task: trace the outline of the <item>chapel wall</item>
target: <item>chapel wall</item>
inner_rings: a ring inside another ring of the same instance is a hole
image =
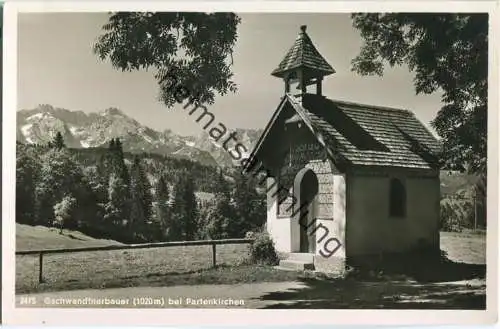
[[[396,175],[390,173],[360,174],[348,174],[346,245],[347,249],[347,257],[363,255],[386,253],[399,253],[409,251],[421,244],[439,249],[439,213],[440,187],[439,176],[427,175],[422,176],[400,173]],[[406,191],[406,215],[402,218],[391,217],[389,212],[390,194],[390,179],[394,177],[398,177],[404,184]]]

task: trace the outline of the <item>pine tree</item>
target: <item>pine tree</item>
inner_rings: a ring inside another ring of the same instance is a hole
[[[61,133],[61,132],[58,131],[56,134],[56,135],[52,144],[53,147],[57,149],[61,149],[65,147],[64,139]]]
[[[223,213],[220,209],[225,207],[226,204],[225,201],[220,200],[216,200],[208,206],[206,213],[207,218],[206,220],[207,222],[206,233],[209,239],[220,239],[229,238],[229,228],[231,219],[223,215]]]
[[[105,206],[107,202],[108,194],[107,190],[108,186],[105,177],[101,177],[99,170],[96,166],[92,166],[83,168],[84,180],[76,195],[81,211],[75,213],[75,217],[81,222],[80,229],[83,232],[90,235],[98,234],[100,236],[107,235],[103,225],[103,219]]]
[[[96,164],[95,177],[94,179],[96,187],[100,187],[102,192],[106,192],[102,194],[104,195],[103,200],[107,199],[107,188],[109,180],[110,172],[108,166],[108,158],[109,156],[108,151],[100,156]]]
[[[186,240],[194,240],[197,231],[198,211],[197,205],[198,205],[195,193],[195,189],[194,180],[190,173],[186,178],[186,183],[184,192],[184,196],[186,208],[186,213],[184,235]]]
[[[259,230],[265,222],[266,214],[266,208],[264,196],[258,194],[256,189],[257,183],[244,173],[239,173],[235,178],[235,188],[233,194],[233,199],[235,211],[235,217],[234,224],[231,228],[231,232],[234,237],[241,237],[245,236],[246,232],[251,231]]]
[[[130,190],[130,177],[124,159],[120,141],[117,139],[111,139],[107,152],[104,158],[104,162],[101,169],[104,173],[104,179],[106,179],[107,191],[107,200],[104,211],[105,227],[115,227],[120,230],[120,235],[130,240],[133,240],[133,232],[131,226],[131,217],[137,217],[137,209],[132,209]]]
[[[123,158],[123,146],[121,140],[118,138],[116,138],[115,141],[115,150],[117,151],[119,158]]]
[[[115,144],[116,146],[115,140],[116,139],[112,138],[109,143],[109,148],[108,146],[109,151],[114,151],[116,149]]]
[[[170,223],[169,191],[168,185],[166,183],[163,175],[161,175],[157,183],[155,191],[155,196],[157,208],[157,214],[156,216],[157,220],[157,224],[160,230],[159,238],[162,239],[166,238],[168,235],[168,230]]]
[[[232,222],[234,219],[234,211],[231,205],[231,199],[230,192],[223,174],[220,170],[216,183],[216,188],[217,188],[212,205],[209,207],[207,220],[208,222],[207,233],[211,239],[219,239],[231,237],[232,232],[231,227]]]
[[[143,192],[141,179],[143,178],[141,174],[141,170],[138,158],[134,157],[134,162],[131,169],[130,194],[131,194],[131,225],[135,231],[142,230],[145,224],[146,220],[142,203],[143,201]]]
[[[114,139],[111,139],[105,158],[105,167],[108,174],[113,173],[117,173],[122,180],[128,185],[130,182],[130,178],[127,167],[125,163],[125,160],[121,142],[118,138]]]
[[[147,228],[151,221],[152,207],[152,198],[149,181],[140,163],[140,159],[136,155],[131,170],[130,193],[131,191],[131,214],[130,218],[131,222],[131,228],[136,236],[143,240],[147,240]]]
[[[218,170],[218,174],[216,179],[215,181],[215,185],[214,189],[216,194],[220,194],[224,196],[225,197],[230,198],[230,190],[229,185],[226,179],[222,170]]]
[[[36,200],[35,195],[37,173],[39,169],[33,153],[28,151],[26,148],[17,146],[18,149],[16,163],[16,221],[21,223],[30,224],[34,224],[36,220],[35,211]]]
[[[169,228],[169,240],[191,240],[195,238],[197,230],[197,217],[198,219],[197,202],[194,192],[194,184],[192,176],[187,173],[183,175],[180,175],[175,185],[174,184],[172,211],[171,218],[171,224]]]
[[[116,153],[115,139],[113,137],[108,144],[107,152],[103,153],[100,158],[97,166],[98,170],[102,176],[105,181],[106,187],[109,182],[110,175],[117,167],[117,163],[115,155]]]
[[[129,218],[130,222],[129,223],[128,230],[130,235],[134,241],[143,242],[147,240],[146,232],[147,228],[147,222],[146,224],[144,213],[140,203],[140,196],[135,192],[137,191],[132,191],[131,195],[130,212]]]
[[[185,182],[181,176],[179,176],[174,184],[173,191],[173,197],[171,211],[171,219],[168,231],[167,239],[170,241],[178,241],[182,240],[183,236],[183,221],[186,215],[185,212],[185,202],[183,198],[183,193],[185,186]]]
[[[199,200],[197,204],[198,213],[197,218],[197,226],[196,235],[195,239],[198,240],[210,239],[207,228],[208,222],[207,201]]]
[[[124,155],[121,141],[117,138],[116,137],[115,144],[115,148],[113,151],[115,161],[116,165],[115,169],[116,169],[120,176],[128,186],[129,182],[130,184],[130,176],[126,165],[124,159]]]
[[[127,203],[129,202],[128,193],[128,188],[120,177],[113,172],[110,176],[108,188],[108,201],[105,207],[105,213],[104,218],[108,228],[108,231],[112,231],[118,229],[123,231],[128,223],[128,210]],[[121,235],[126,236],[123,232]]]

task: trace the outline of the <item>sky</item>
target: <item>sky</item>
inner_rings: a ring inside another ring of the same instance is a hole
[[[439,94],[425,95],[416,95],[413,83],[413,74],[405,67],[387,68],[383,77],[363,77],[351,71],[351,61],[359,52],[362,42],[359,32],[352,27],[350,16],[346,14],[328,14],[247,13],[239,15],[242,20],[238,28],[238,40],[234,49],[234,80],[239,87],[236,93],[217,97],[214,104],[208,108],[227,128],[264,128],[277,106],[284,91],[283,81],[269,74],[276,68],[294,42],[300,30],[300,25],[307,25],[307,32],[318,50],[337,72],[323,80],[323,93],[327,98],[377,105],[409,109],[426,125],[434,118],[441,105]],[[100,111],[110,107],[116,107],[143,124],[160,131],[167,129],[182,135],[199,135],[203,129],[185,111],[168,109],[158,100],[158,86],[151,71],[122,72],[114,69],[109,62],[99,60],[92,50],[93,43],[101,33],[108,16],[104,13],[24,13],[19,15],[18,36],[18,110],[35,108],[39,104],[47,104],[71,110],[79,110],[87,113]]]

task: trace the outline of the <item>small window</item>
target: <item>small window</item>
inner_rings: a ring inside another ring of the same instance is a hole
[[[405,187],[399,179],[393,178],[390,182],[390,207],[389,209],[390,217],[402,218],[406,216],[406,192]]]

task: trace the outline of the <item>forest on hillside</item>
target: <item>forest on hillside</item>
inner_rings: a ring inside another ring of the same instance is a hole
[[[17,142],[16,197],[16,221],[20,223],[78,230],[93,237],[113,239],[122,242],[151,242],[244,237],[247,232],[260,229],[266,217],[265,196],[257,192],[255,179],[239,173],[228,174],[219,169],[186,160],[169,158],[164,156],[151,154],[132,154],[123,152],[122,145],[119,139],[112,139],[107,148],[80,149],[66,148],[61,134],[57,134],[55,140],[45,145],[28,145]],[[214,196],[204,199],[197,197],[201,191]]]

